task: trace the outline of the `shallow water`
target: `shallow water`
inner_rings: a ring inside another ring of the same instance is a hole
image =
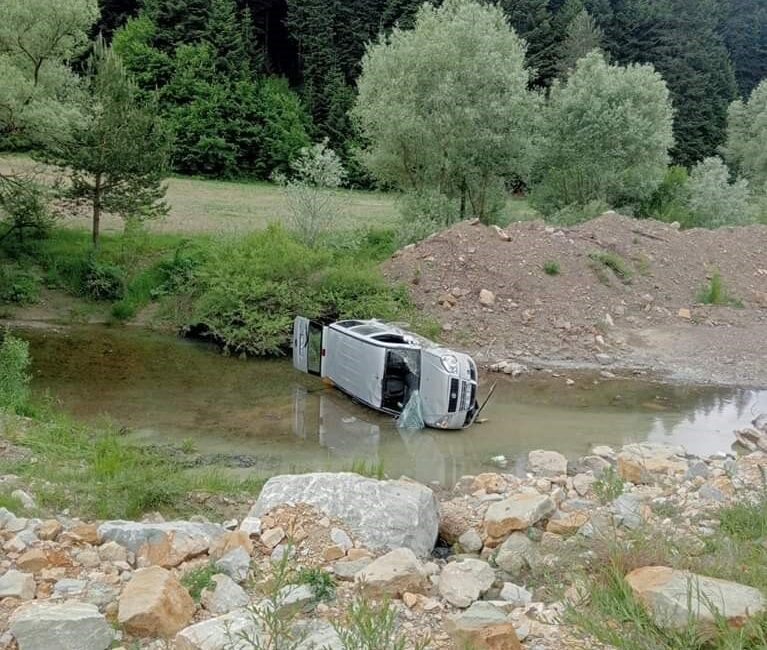
[[[64,409],[82,420],[109,419],[134,439],[151,444],[168,444],[195,450],[204,460],[238,468],[238,472],[266,476],[281,472],[319,469],[348,470],[354,462],[383,463],[386,473],[450,485],[461,476],[494,467],[490,459],[503,454],[511,467],[521,470],[528,451],[541,448],[558,450],[571,458],[586,453],[595,444],[621,445],[634,440],[682,444],[692,453],[703,455],[731,449],[734,429],[744,426],[759,412],[767,412],[767,391],[714,387],[671,386],[632,380],[604,380],[575,375],[576,385],[566,386],[564,375],[519,381],[493,375],[482,377],[481,397],[496,379],[499,387],[482,415],[489,421],[462,432],[399,432],[391,419],[358,405],[316,379],[294,371],[286,360],[258,361],[224,357],[212,346],[127,328],[81,326],[54,330],[25,330],[21,334],[30,341],[33,360],[33,387],[38,394],[48,393]]]

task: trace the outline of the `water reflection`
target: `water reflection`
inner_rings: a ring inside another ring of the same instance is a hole
[[[638,381],[602,381],[578,376],[575,386],[566,386],[564,377],[536,377],[523,382],[501,379],[496,394],[484,413],[489,422],[461,432],[399,432],[392,419],[361,406],[312,377],[295,372],[286,361],[248,361],[224,357],[213,348],[169,337],[134,330],[86,326],[50,331],[27,331],[22,333],[31,343],[35,391],[50,394],[63,409],[84,420],[110,419],[140,442],[178,445],[190,441],[202,456],[265,475],[288,471],[349,469],[353,461],[382,462],[389,475],[407,475],[422,481],[454,482],[462,475],[493,467],[487,460],[501,454],[509,459],[509,470],[521,470],[528,451],[540,448],[555,449],[572,458],[586,453],[593,444],[621,445],[627,442],[651,440],[685,445],[691,453],[706,454],[731,449],[733,429],[745,426],[758,412],[767,412],[767,392],[713,387],[668,386]],[[482,386],[487,390],[490,378],[484,377]]]

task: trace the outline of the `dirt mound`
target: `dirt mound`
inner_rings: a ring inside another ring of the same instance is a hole
[[[659,328],[715,326],[759,328],[763,340],[767,332],[767,226],[755,226],[683,231],[657,221],[632,219],[610,212],[576,227],[556,228],[539,221],[514,223],[503,230],[465,221],[397,253],[383,267],[388,278],[408,284],[415,303],[442,323],[445,341],[470,350],[484,362],[510,357],[580,362],[597,360],[604,363],[642,347],[641,334]],[[719,273],[730,303],[726,305],[705,305],[698,303],[699,292]]]

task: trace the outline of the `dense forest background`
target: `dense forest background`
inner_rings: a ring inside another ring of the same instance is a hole
[[[311,141],[326,138],[343,157],[353,183],[364,186],[369,180],[352,155],[358,138],[348,112],[355,100],[355,85],[366,44],[396,24],[408,26],[422,0],[111,0],[100,0],[101,18],[94,30],[110,38],[143,89],[157,97],[160,111],[169,119],[177,135],[173,164],[178,171],[217,176],[243,175],[264,177],[286,166],[297,151]],[[604,51],[614,63],[651,62],[668,83],[675,109],[675,145],[672,152],[674,162],[688,166],[715,153],[725,140],[728,105],[738,97],[746,97],[767,73],[767,3],[756,0],[500,0],[511,25],[528,42],[527,63],[536,70],[533,85],[546,89],[561,72],[576,18],[587,10]]]

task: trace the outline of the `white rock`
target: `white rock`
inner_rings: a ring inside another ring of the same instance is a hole
[[[250,536],[256,536],[261,534],[262,525],[260,519],[256,517],[245,517],[240,524],[239,529],[244,532]]]
[[[395,595],[400,596],[406,592],[415,593],[423,593],[427,590],[429,583],[426,571],[413,552],[406,547],[394,550],[375,560],[360,570],[355,576],[355,582],[363,585],[366,590],[371,590],[376,593]]]
[[[524,588],[513,583],[505,582],[500,592],[500,598],[516,606],[523,606],[532,602],[532,594]]]
[[[555,477],[563,475],[567,473],[567,460],[565,456],[555,451],[535,450],[528,454],[527,470],[535,474],[548,477]]]
[[[337,528],[332,528],[330,532],[330,538],[333,543],[341,548],[345,551],[347,551],[353,547],[353,541],[345,531],[341,529]]]
[[[24,605],[15,611],[11,618],[10,629],[18,644],[20,650],[52,650],[56,649],[105,650],[110,647],[115,634],[107,621],[95,605],[71,601],[64,603],[37,602]]]
[[[237,546],[219,559],[214,564],[215,568],[228,576],[234,580],[240,582],[246,579],[248,576],[251,558],[247,551],[241,546]]]
[[[252,650],[253,645],[242,637],[264,641],[264,634],[260,631],[257,620],[251,612],[240,610],[236,610],[225,615],[203,621],[185,628],[176,634],[174,641],[173,650]]]
[[[458,542],[462,549],[471,553],[480,551],[483,547],[483,543],[480,535],[474,528],[469,528],[459,537]]]
[[[36,585],[33,574],[12,570],[8,570],[4,575],[0,576],[0,598],[10,597],[17,598],[21,600],[31,600],[35,597]]]
[[[496,297],[492,291],[485,289],[481,289],[479,295],[479,302],[484,306],[489,307],[494,305]]]
[[[474,559],[465,559],[463,560],[449,563],[442,571],[439,581],[439,591],[443,598],[456,607],[466,608],[481,597],[492,586],[495,579],[495,572],[489,564],[483,561]]]
[[[33,497],[23,490],[19,489],[11,491],[11,497],[19,500],[24,508],[28,510],[33,510],[37,508],[36,503]]]
[[[242,608],[248,605],[250,601],[248,594],[236,583],[228,576],[224,574],[220,574],[212,576],[213,587],[205,590],[202,595],[201,601],[205,609],[216,615],[225,614],[236,609]]]

